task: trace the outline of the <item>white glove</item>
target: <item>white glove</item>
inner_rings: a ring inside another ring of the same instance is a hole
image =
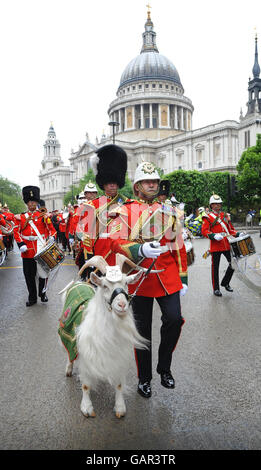
[[[69,244],[72,245],[74,244],[74,239],[73,238],[69,238]]]
[[[214,235],[214,239],[217,241],[221,241],[223,239],[223,235],[220,233],[218,233]]]
[[[246,234],[244,232],[240,232],[239,235],[239,237],[242,237]]]
[[[27,251],[27,246],[26,245],[22,245],[20,248],[20,252],[23,253]]]
[[[48,242],[49,241],[50,241],[54,242],[55,240],[56,239],[52,236],[49,236]]]
[[[148,258],[157,258],[161,253],[160,243],[156,241],[152,242],[146,242],[140,247],[139,251],[139,255]]]
[[[188,287],[186,284],[182,284],[183,287],[180,291],[180,296],[183,296],[187,293]]]

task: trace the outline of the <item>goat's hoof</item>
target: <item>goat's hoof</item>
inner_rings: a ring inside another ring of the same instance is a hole
[[[92,418],[96,417],[96,414],[94,410],[90,412],[81,410],[82,413],[85,417],[89,418],[87,417],[92,417]]]
[[[116,417],[120,419],[121,418],[125,416],[125,412],[116,412]]]
[[[66,377],[72,377],[72,371],[67,371],[66,373]]]

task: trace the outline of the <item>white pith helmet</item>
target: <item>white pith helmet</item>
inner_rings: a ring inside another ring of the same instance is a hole
[[[141,162],[136,169],[134,179],[134,184],[143,180],[152,180],[150,179],[160,180],[160,177],[156,168],[154,164],[150,162]]]
[[[220,196],[215,194],[214,194],[210,197],[209,204],[210,205],[214,203],[221,203],[223,202]]]
[[[204,212],[205,208],[202,206],[203,207],[199,207],[198,210],[199,213]]]
[[[97,189],[96,185],[90,181],[85,185],[84,192],[98,192]]]

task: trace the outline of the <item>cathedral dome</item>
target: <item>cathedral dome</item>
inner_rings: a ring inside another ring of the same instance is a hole
[[[156,43],[156,34],[153,28],[153,24],[150,17],[150,12],[148,12],[148,17],[145,26],[145,30],[143,34],[143,43],[141,53],[130,62],[125,69],[121,77],[119,88],[120,88],[130,83],[147,80],[168,80],[182,87],[179,75],[177,69],[169,59],[163,55],[159,53]]]
[[[141,80],[167,80],[172,81],[179,85],[181,85],[180,77],[176,68],[170,60],[163,55],[154,50],[150,51],[145,51],[136,57],[128,64],[123,73],[121,77],[120,83],[120,87],[125,85],[131,83]]]

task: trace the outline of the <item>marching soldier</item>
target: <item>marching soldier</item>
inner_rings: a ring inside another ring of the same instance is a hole
[[[231,235],[235,237],[239,236],[241,234],[235,230],[231,222],[229,214],[221,211],[222,203],[222,199],[217,195],[215,194],[210,197],[209,205],[211,210],[207,213],[203,212],[203,222],[201,230],[202,235],[210,240],[210,249],[209,251],[212,257],[212,267],[211,271],[212,279],[213,292],[215,296],[222,296],[219,284],[219,272],[220,256],[223,254],[229,263],[225,274],[220,284],[229,292],[233,292],[230,283],[234,271],[231,265],[231,258],[230,245],[226,235]]]
[[[159,191],[157,196],[157,200],[161,203],[171,204],[171,202],[169,198],[170,186],[170,181],[168,180],[161,180],[159,186]]]
[[[85,185],[84,192],[84,196],[87,201],[89,201],[97,198],[98,194],[98,191],[96,185],[90,181]]]
[[[89,209],[88,203],[97,197],[98,191],[96,185],[90,181],[85,185],[84,192],[84,196],[85,198],[83,202],[81,202],[74,215],[73,222],[73,233],[71,236],[75,241],[75,243],[79,244],[79,249],[76,258],[75,262],[78,266],[80,270],[83,265],[85,261],[84,252],[84,247],[83,240],[84,232],[87,232],[88,228],[88,224],[86,224],[88,219],[88,209],[93,211],[93,208]],[[85,270],[82,276],[82,280],[86,280],[87,273]]]
[[[47,237],[55,238],[56,232],[50,218],[40,211],[37,207],[40,201],[40,191],[38,187],[32,186],[27,186],[22,189],[23,199],[28,208],[28,211],[17,216],[15,216],[16,220],[16,224],[14,228],[14,236],[21,253],[23,264],[23,271],[29,295],[26,305],[27,307],[34,305],[37,301],[36,277],[37,271],[37,264],[33,257],[37,254],[39,243],[39,234],[45,241]],[[46,285],[47,280],[43,278],[39,277],[39,287],[38,294],[42,302],[47,302],[48,298],[43,290]]]
[[[164,387],[172,389],[176,386],[171,371],[172,354],[178,342],[184,320],[181,314],[180,295],[184,295],[187,290],[187,258],[181,231],[175,210],[171,207],[166,207],[165,219],[162,223],[162,204],[153,201],[158,193],[160,177],[154,165],[149,162],[143,162],[136,169],[134,181],[134,193],[138,200],[127,201],[118,210],[118,217],[111,223],[110,232],[111,248],[113,252],[122,252],[136,263],[148,268],[155,262],[154,269],[163,271],[156,274],[150,274],[143,280],[142,284],[131,285],[128,290],[131,294],[136,293],[132,301],[134,316],[139,333],[151,342],[153,302],[156,298],[162,313],[161,337],[158,355],[157,371],[161,377],[161,383]],[[135,350],[139,381],[137,390],[140,395],[146,398],[151,397],[152,361],[151,346],[148,350]]]
[[[85,213],[81,215],[79,223],[84,225],[84,235],[83,239],[84,249],[84,256],[87,260],[95,254],[103,256],[109,264],[115,265],[115,254],[110,250],[109,231],[110,224],[112,220],[108,213],[114,208],[122,205],[128,199],[118,191],[125,185],[125,177],[127,169],[127,157],[126,153],[121,147],[114,145],[107,145],[97,150],[97,155],[93,161],[94,171],[96,178],[96,182],[100,188],[104,191],[104,195],[89,202],[85,205]]]

